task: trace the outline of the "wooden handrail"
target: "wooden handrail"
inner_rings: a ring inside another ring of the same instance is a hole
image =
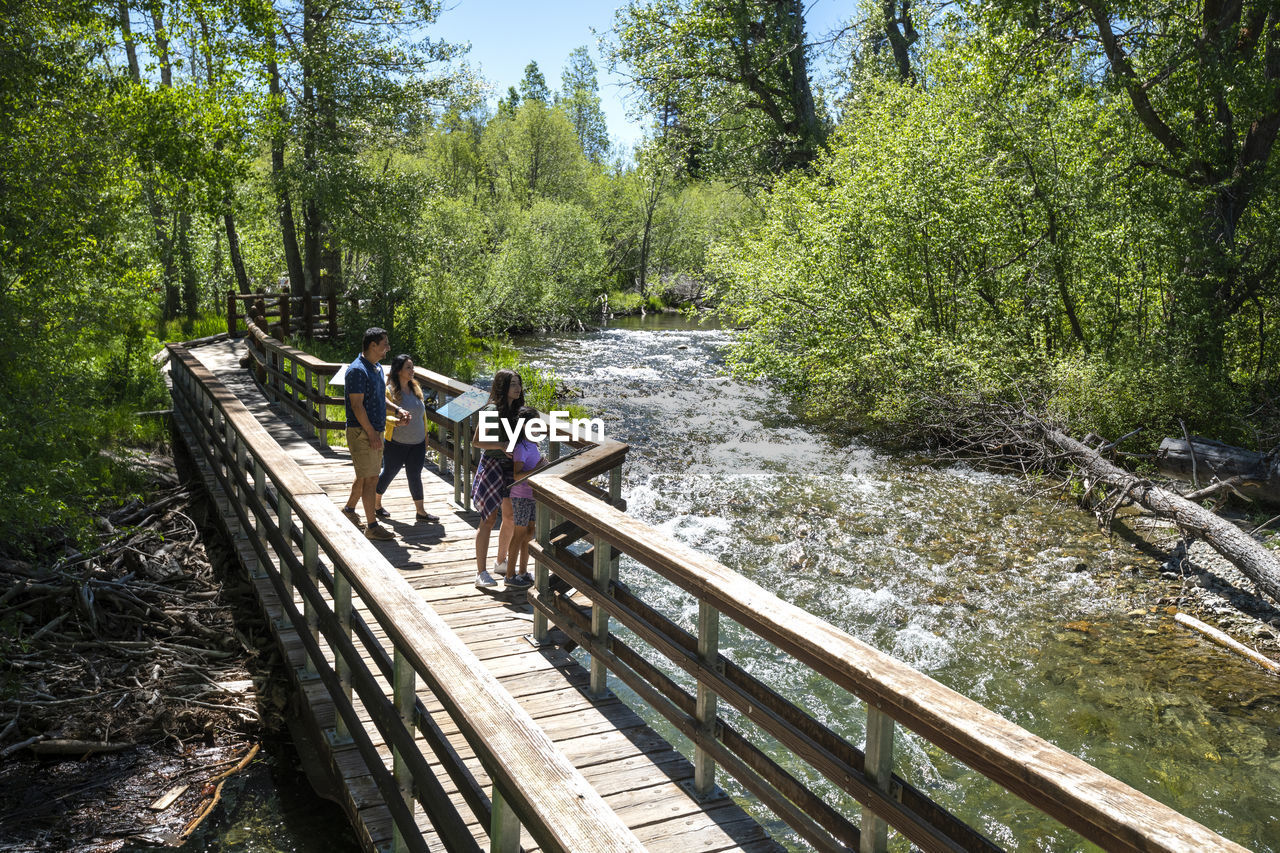
[[[586,851],[642,850],[640,843],[546,735],[534,724],[477,658],[367,540],[346,521],[331,500],[279,446],[238,399],[181,345],[169,344],[177,410],[198,432],[200,447],[223,482],[244,524],[260,532],[250,538],[266,552],[262,538],[272,542],[279,565],[268,565],[308,649],[309,661],[328,681],[341,678],[322,658],[309,632],[322,630],[292,604],[295,584],[311,607],[326,604],[308,573],[315,573],[319,552],[328,558],[333,576],[359,595],[396,650],[435,694],[495,783],[495,790],[542,847],[553,850]],[[262,495],[266,478],[274,484],[278,503],[273,518]],[[293,552],[294,522],[302,529],[302,559]],[[428,787],[426,779],[414,779],[414,787]],[[343,704],[340,691],[334,705]]]
[[[594,536],[594,550],[618,549],[769,643],[867,703],[870,713],[880,713],[905,726],[1083,836],[1109,850],[1246,850],[901,662],[860,641],[818,617],[783,600],[716,561],[587,494],[572,483],[574,471],[555,467],[529,478],[541,512],[554,513]],[[574,575],[568,580],[600,606],[617,582],[601,584],[598,569],[593,582],[585,563],[578,570],[566,564],[567,551],[552,552],[547,541],[538,545],[539,581],[532,600],[549,601],[551,594],[542,581],[543,566]],[[963,849],[957,844],[934,836],[927,826],[905,825],[889,803],[880,816],[925,849]],[[575,632],[584,644],[594,641],[596,655],[606,655],[618,639],[582,633],[580,623]],[[727,688],[722,675],[705,673],[698,683],[730,699],[735,691]],[[590,469],[595,457],[609,453],[608,446],[589,449],[573,461],[577,470]],[[751,718],[786,744],[786,731],[759,714]],[[670,659],[690,670],[698,665],[678,653]],[[558,627],[573,627],[574,620],[561,612]],[[618,617],[622,612],[614,606],[604,609]]]

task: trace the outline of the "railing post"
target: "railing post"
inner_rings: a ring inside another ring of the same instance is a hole
[[[311,427],[314,436],[318,437],[317,419],[315,415],[315,408],[312,399],[314,392],[313,383],[313,374],[309,363],[303,365],[304,379],[303,389],[299,392],[303,398],[301,401],[307,414],[306,419]]]
[[[869,780],[884,793],[889,793],[892,774],[893,756],[894,722],[892,718],[868,704],[864,770]],[[860,844],[860,853],[884,853],[887,849],[887,823],[864,805],[862,809]]]
[[[459,423],[460,439],[463,446],[462,463],[463,500],[462,505],[465,511],[472,511],[472,467],[473,469],[471,438],[472,433],[470,419]]]
[[[225,449],[226,471],[229,484],[229,492],[228,497],[232,500],[237,502],[241,501],[238,477],[236,475],[236,468],[238,461],[238,454],[235,448],[237,436],[230,421],[224,421],[222,429]]]
[[[295,407],[299,404],[299,398],[300,392],[299,388],[298,365],[297,359],[294,355],[290,355],[289,380],[288,386],[289,398],[294,405],[289,407],[288,417],[303,426],[303,419]]]
[[[622,465],[620,464],[609,470],[609,488],[610,504],[617,509],[621,501],[622,475]],[[620,552],[614,550],[612,555],[611,570],[613,578],[618,578]]]
[[[337,298],[335,293],[330,293],[327,298],[328,306],[328,321],[329,339],[331,343],[337,341],[337,313],[336,306]]]
[[[224,433],[224,425],[220,410],[214,405],[210,416],[211,428],[208,434],[211,452],[215,453],[218,458],[211,460],[215,471],[221,470],[224,476],[228,476],[230,467],[223,455],[218,452],[214,437]]]
[[[304,521],[302,550],[304,571],[312,587],[318,591],[320,587],[318,573],[318,544],[314,534]],[[304,613],[308,631],[318,645],[320,636],[317,610],[310,597],[304,596]],[[306,654],[303,673],[308,677],[316,677],[318,673],[318,661],[314,660],[310,654]]]
[[[352,586],[341,568],[336,563],[333,567],[333,606],[342,635],[350,640],[352,633],[351,625],[352,603]],[[334,645],[335,667],[342,693],[347,703],[351,704],[352,694],[352,673],[351,664]],[[345,743],[351,741],[351,734],[343,717],[338,715],[335,728],[335,741]]]
[[[454,503],[459,506],[463,506],[463,498],[464,478],[462,474],[462,458],[461,423],[454,422],[451,432],[454,446],[453,453]]]
[[[317,410],[320,424],[328,422],[328,404],[324,401],[328,396],[328,385],[332,374],[325,373],[317,376],[317,392],[320,400],[317,404]],[[325,427],[317,425],[317,435],[320,445],[324,447],[330,446],[329,430]]]
[[[280,325],[282,338],[287,337],[290,333],[290,322],[291,294],[290,287],[286,285],[280,295],[279,302]]]
[[[536,535],[541,549],[544,553],[550,549],[550,510],[544,503],[538,502],[536,506]],[[535,558],[535,570],[534,574],[535,586],[540,600],[545,602],[549,592],[549,568],[543,560]],[[533,618],[533,640],[541,645],[547,641],[549,632],[547,616],[535,608]]]
[[[268,366],[268,385],[272,393],[270,396],[273,402],[279,402],[280,398],[279,389],[279,373],[282,369],[281,362],[278,351],[274,347],[270,347],[264,340],[264,352],[266,356],[265,362]]]
[[[700,600],[697,630],[697,650],[702,663],[710,668],[717,668],[719,640],[719,612],[705,601]],[[695,713],[702,733],[708,738],[716,738],[717,695],[698,680]],[[716,763],[713,755],[701,746],[695,747],[694,766],[695,771],[694,788],[698,797],[707,797],[715,788]]]
[[[394,649],[393,701],[405,729],[412,736],[414,732],[414,712],[416,701],[416,674],[410,661],[397,644]],[[415,804],[413,778],[406,758],[399,749],[393,747],[393,775],[400,792],[411,815],[415,813]],[[397,853],[409,850],[400,825],[393,823],[393,850]]]
[[[518,817],[507,802],[496,784],[492,788],[491,802],[492,806],[490,833],[490,853],[515,853],[519,850],[520,828]]]
[[[268,548],[269,541],[267,531],[269,522],[265,516],[267,512],[265,501],[265,489],[266,485],[265,470],[261,460],[254,457],[254,492],[262,514],[254,513],[255,531],[264,551]],[[260,561],[255,561],[255,565],[250,574],[254,577],[265,577]]]
[[[562,443],[555,440],[550,440],[548,450],[548,462],[554,462],[560,458],[562,451]],[[562,520],[558,514],[552,513],[550,516],[550,525],[553,527],[558,524]]]
[[[234,289],[228,289],[227,294],[227,310],[228,336],[234,339],[237,335],[237,316],[236,295]]]
[[[593,578],[596,588],[607,595],[612,574],[611,546],[603,537],[596,535],[593,551]],[[609,628],[609,612],[599,604],[593,604],[591,612],[591,626],[593,638],[603,652],[608,649]],[[607,695],[607,669],[604,659],[593,653],[591,660],[589,694],[596,699]]]
[[[280,489],[277,501],[277,513],[278,527],[287,549],[291,542],[291,531],[292,527],[291,508],[284,490]],[[291,602],[294,598],[291,570],[287,561],[281,557],[278,561],[280,574],[285,593]]]

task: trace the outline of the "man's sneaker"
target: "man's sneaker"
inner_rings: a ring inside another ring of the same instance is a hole
[[[517,587],[527,587],[532,585],[533,581],[528,573],[517,574],[517,575],[506,581],[506,585]]]
[[[477,577],[475,584],[476,587],[487,587],[496,586],[497,582],[490,574],[487,570],[482,570]]]
[[[395,539],[395,535],[389,530],[376,522],[368,526],[365,532],[366,538],[373,540],[386,541]]]
[[[344,506],[342,510],[343,515],[349,519],[357,528],[363,530],[364,526],[357,511],[353,508]]]

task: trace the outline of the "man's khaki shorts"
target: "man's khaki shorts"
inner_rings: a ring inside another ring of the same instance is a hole
[[[346,430],[346,438],[351,457],[354,464],[356,479],[378,476],[381,471],[383,451],[381,446],[376,451],[371,448],[368,434],[360,427],[348,428]]]

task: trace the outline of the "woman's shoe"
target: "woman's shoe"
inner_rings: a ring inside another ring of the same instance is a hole
[[[425,521],[429,523],[439,523],[440,519],[436,516],[430,513],[416,513],[415,515],[417,520],[421,521]]]
[[[391,514],[385,508],[380,506],[375,511],[376,517],[381,518],[390,518]]]

